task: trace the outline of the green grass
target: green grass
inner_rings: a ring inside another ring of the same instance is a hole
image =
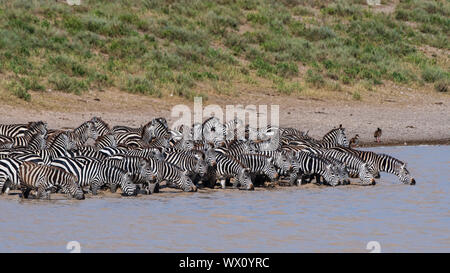
[[[25,100],[31,100],[30,91],[42,91],[50,88],[64,92],[80,94],[88,90],[102,90],[116,88],[127,92],[159,97],[174,94],[189,99],[197,95],[207,97],[203,92],[208,89],[223,95],[237,94],[243,81],[257,87],[267,79],[274,81],[273,91],[284,94],[301,93],[303,88],[341,90],[343,86],[352,86],[360,83],[376,85],[389,81],[408,86],[425,83],[435,85],[437,90],[444,90],[450,80],[449,65],[444,59],[425,54],[419,49],[425,46],[436,48],[448,55],[450,30],[450,2],[446,0],[402,0],[391,14],[375,12],[360,0],[315,1],[309,0],[251,0],[191,1],[136,0],[126,1],[84,0],[81,6],[69,6],[61,1],[39,0],[0,0],[0,74],[7,79],[0,88],[6,90]],[[300,71],[299,65],[307,68]],[[12,88],[8,82],[15,82]],[[361,99],[359,94],[353,98]]]

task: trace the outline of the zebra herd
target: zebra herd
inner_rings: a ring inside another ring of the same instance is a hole
[[[315,139],[296,129],[279,127],[253,128],[246,126],[237,118],[224,124],[213,116],[201,123],[196,123],[191,126],[184,125],[170,129],[165,118],[155,118],[140,128],[121,126],[111,127],[99,117],[94,117],[72,130],[62,130],[48,129],[46,123],[41,121],[24,124],[0,125],[0,194],[9,194],[9,190],[21,190],[23,198],[36,198],[49,199],[51,193],[60,192],[77,199],[84,199],[87,192],[95,195],[103,189],[115,192],[119,187],[123,196],[132,196],[157,193],[162,186],[194,192],[200,187],[230,187],[253,191],[255,186],[263,186],[267,183],[295,185],[312,182],[332,186],[350,184],[350,178],[358,178],[361,185],[375,185],[375,179],[380,177],[379,172],[395,173],[402,183],[414,185],[415,181],[406,168],[406,164],[388,155],[350,148],[342,125],[329,131],[321,140]]]

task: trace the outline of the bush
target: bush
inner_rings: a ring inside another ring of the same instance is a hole
[[[358,91],[354,91],[352,95],[352,98],[355,100],[361,100],[361,96],[359,92]]]
[[[436,91],[445,93],[448,92],[449,81],[447,80],[441,80],[437,82],[436,82],[434,86],[434,87]]]
[[[153,85],[150,81],[145,78],[139,77],[129,76],[127,80],[126,85],[123,89],[131,93],[137,93],[155,96],[159,97],[162,95],[160,91],[155,89]]]
[[[442,79],[444,78],[446,73],[440,68],[436,67],[425,67],[422,71],[422,79],[426,82],[432,83]]]
[[[49,82],[56,90],[66,92],[78,94],[81,94],[82,91],[86,91],[87,90],[89,86],[88,85],[85,81],[77,79],[77,78],[70,77],[65,74],[55,74],[57,75],[53,75],[49,78]]]
[[[306,74],[306,82],[312,84],[313,87],[319,88],[323,87],[325,85],[325,81],[321,74],[316,71],[311,70],[313,69],[308,69],[307,73]]]

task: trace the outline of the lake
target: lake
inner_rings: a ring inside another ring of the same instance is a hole
[[[408,163],[408,168],[418,183],[414,186],[401,184],[395,175],[382,173],[375,186],[359,186],[355,185],[332,187],[309,185],[294,187],[280,187],[273,189],[258,189],[252,192],[233,190],[201,190],[195,193],[169,192],[134,198],[98,196],[81,201],[69,200],[22,200],[16,195],[0,196],[0,252],[69,252],[65,246],[70,240],[79,242],[82,252],[370,252],[366,248],[367,242],[374,241],[379,243],[382,252],[450,252],[450,146],[399,146],[370,148],[371,151],[386,153]]]

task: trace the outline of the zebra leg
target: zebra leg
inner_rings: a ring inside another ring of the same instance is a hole
[[[27,199],[28,199],[29,195],[31,191],[31,189],[26,187],[21,187],[22,194],[22,198]]]
[[[113,194],[114,193],[117,191],[117,185],[115,184],[110,184],[110,190]]]
[[[226,187],[226,180],[225,179],[221,179],[220,182],[222,189],[225,189]]]
[[[321,180],[321,176],[319,174],[315,174],[314,177],[315,180],[317,184],[322,185],[323,184]]]
[[[97,190],[98,192],[98,188],[97,185],[93,184],[92,186],[91,184],[91,189],[92,195],[97,195],[98,194]]]

